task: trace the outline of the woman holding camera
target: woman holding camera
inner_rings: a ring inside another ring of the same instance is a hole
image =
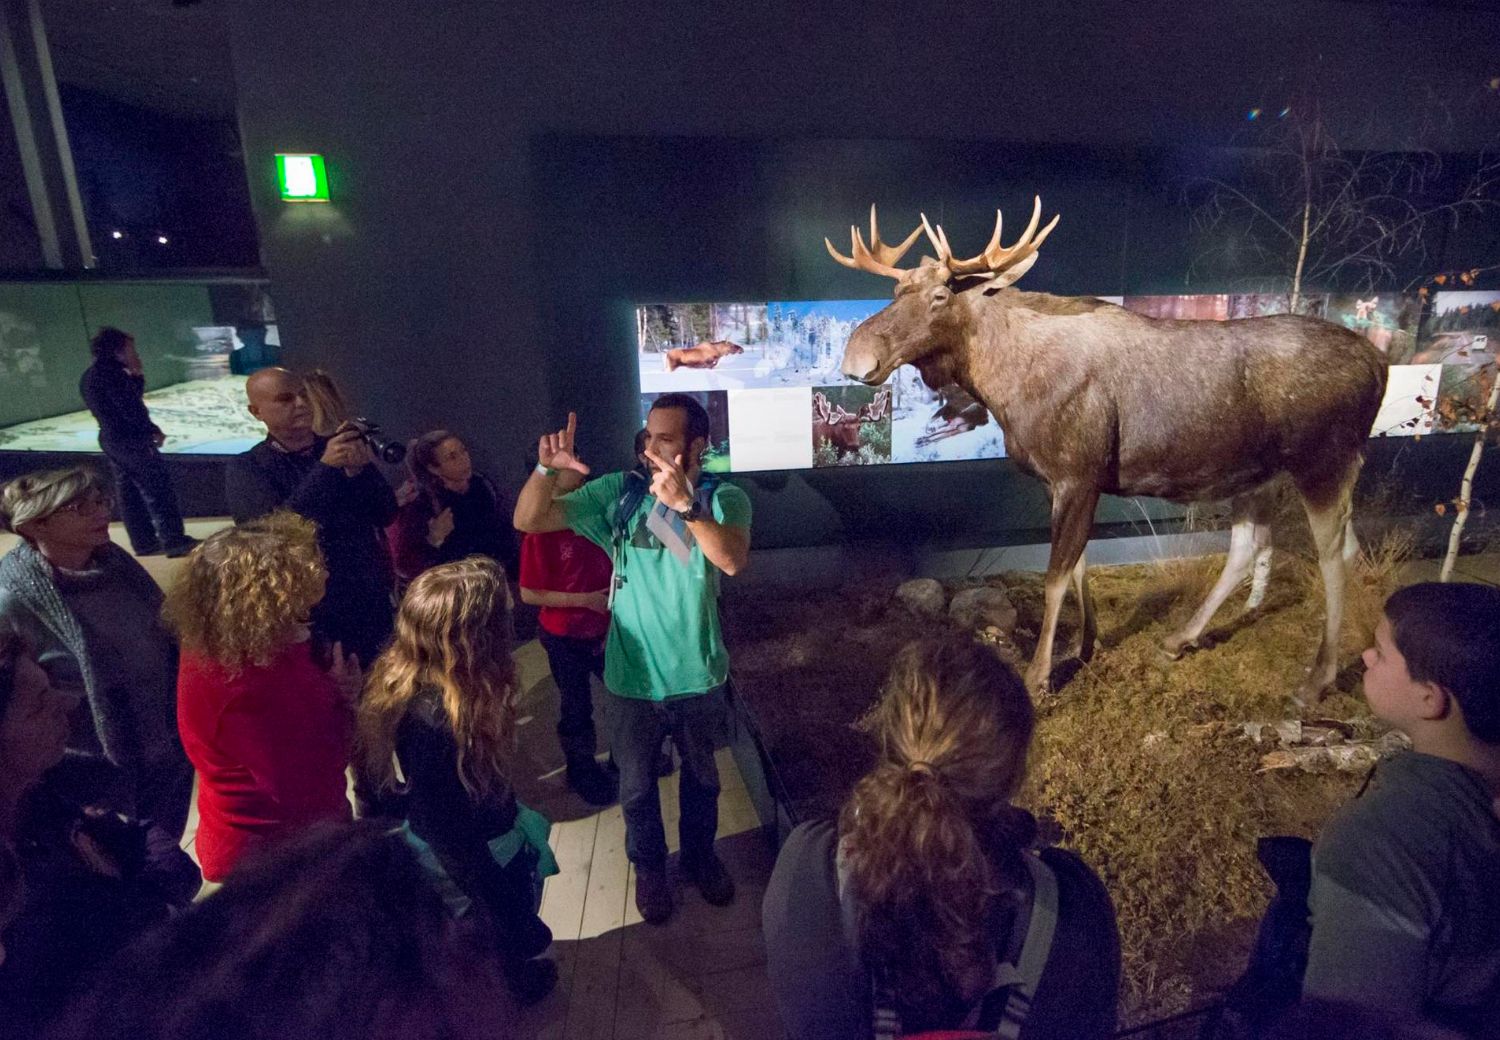
[[[430,567],[480,554],[501,563],[509,574],[515,574],[516,542],[507,507],[502,507],[496,490],[487,478],[475,472],[465,442],[448,430],[438,428],[412,441],[406,461],[412,478],[391,533],[398,577],[406,583]]]

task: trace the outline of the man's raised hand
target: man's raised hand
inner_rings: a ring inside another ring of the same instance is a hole
[[[653,496],[664,505],[679,512],[687,512],[693,507],[694,490],[684,471],[682,455],[677,455],[674,461],[669,461],[648,450],[643,453],[655,466],[650,489]]]
[[[565,428],[555,433],[543,435],[538,442],[538,461],[540,465],[556,470],[572,470],[586,476],[590,473],[590,468],[578,459],[575,450],[577,420],[576,413],[570,412]]]

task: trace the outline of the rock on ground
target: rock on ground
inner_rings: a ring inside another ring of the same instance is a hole
[[[1017,611],[1004,589],[992,587],[979,587],[961,591],[954,596],[949,608],[950,617],[957,625],[970,629],[994,628],[1008,637],[1014,629],[1017,621]]]
[[[896,589],[895,599],[906,608],[920,615],[935,618],[943,616],[947,602],[946,593],[940,581],[929,578],[917,578],[905,582]]]

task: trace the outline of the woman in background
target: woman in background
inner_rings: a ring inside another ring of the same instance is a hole
[[[361,680],[358,663],[333,645],[329,672],[317,662],[307,623],[310,610],[323,596],[326,574],[312,521],[285,511],[216,532],[191,555],[169,594],[165,612],[180,635],[183,650],[178,687],[178,719],[184,745],[199,774],[197,853],[205,879],[222,881],[251,846],[279,841],[321,819],[347,819],[352,815],[344,778],[352,741],[353,705]]]
[[[1036,826],[1031,815],[1009,804],[1024,777],[1033,724],[1033,708],[1020,678],[989,648],[958,635],[913,643],[899,653],[871,723],[879,748],[878,765],[856,785],[837,822],[810,822],[793,829],[778,857],[762,908],[768,975],[790,1037],[851,1038],[952,1029],[996,1030],[1009,1021],[1023,1040],[1106,1038],[1114,1032],[1121,957],[1112,906],[1100,881],[1076,855],[1052,847],[1035,852]]]
[[[49,784],[66,788],[70,799],[151,822],[156,829],[158,858],[196,876],[197,871],[176,846],[184,833],[194,774],[179,742],[174,716],[179,648],[161,617],[162,591],[132,555],[110,541],[109,519],[112,502],[107,485],[93,469],[77,467],[33,473],[16,478],[0,490],[0,525],[20,535],[21,541],[0,560],[0,631],[15,634],[32,648],[52,687],[75,698],[67,759],[49,778]]]
[[[551,933],[537,915],[539,849],[524,842],[511,842],[506,856],[497,856],[496,841],[516,835],[520,810],[508,772],[514,751],[517,681],[511,655],[511,599],[503,571],[492,559],[474,557],[426,570],[407,590],[397,617],[395,641],[375,662],[359,709],[358,748],[364,782],[375,788],[401,792],[409,830],[429,847],[453,884],[488,915],[512,992],[525,1003],[542,998],[556,983],[556,964],[537,958],[551,942]]]
[[[490,557],[514,574],[516,563],[516,537],[509,520],[509,509],[501,504],[495,488],[486,477],[475,472],[465,442],[448,430],[438,429],[416,438],[409,447],[407,462],[411,476],[411,488],[390,531],[399,578],[408,582],[430,567],[476,555]]]
[[[303,387],[312,417],[312,429],[318,436],[328,438],[333,436],[345,422],[353,418],[353,413],[338,386],[329,373],[320,368],[315,368],[303,378]]]

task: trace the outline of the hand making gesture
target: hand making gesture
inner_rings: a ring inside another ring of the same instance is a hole
[[[648,450],[643,453],[655,466],[650,489],[652,495],[664,505],[679,512],[685,513],[692,509],[695,491],[685,472],[682,455],[676,456],[674,461],[669,461]]]
[[[590,473],[590,468],[578,459],[575,452],[575,443],[577,422],[576,413],[570,411],[565,428],[556,433],[543,435],[538,442],[538,461],[541,466],[557,470],[572,470],[586,476]]]

